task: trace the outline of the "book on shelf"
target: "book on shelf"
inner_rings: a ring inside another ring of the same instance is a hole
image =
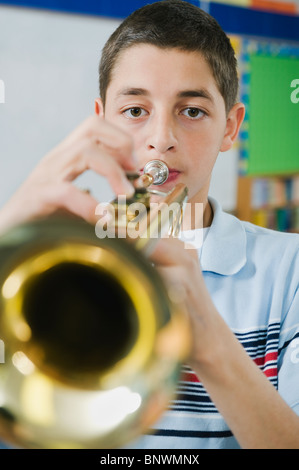
[[[287,205],[294,206],[299,205],[299,175],[288,177],[278,177],[264,178],[260,177],[253,179],[252,186],[252,198],[251,202],[252,208],[257,209],[264,207],[283,207]]]
[[[281,231],[299,232],[299,174],[287,177],[257,177],[252,180],[251,200],[252,216],[252,222],[258,225]]]

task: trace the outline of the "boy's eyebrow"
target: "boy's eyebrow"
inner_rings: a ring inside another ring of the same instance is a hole
[[[180,98],[197,97],[204,98],[210,100],[213,104],[214,100],[213,97],[207,90],[203,88],[204,89],[196,89],[184,90],[178,93],[178,97]]]
[[[117,94],[117,96],[131,96],[129,95],[139,96],[143,95],[145,96],[149,95],[149,92],[145,89],[141,88],[137,88],[129,87],[128,88],[124,88],[120,90]]]
[[[207,99],[213,103],[214,101],[213,96],[204,88],[200,89],[188,89],[178,92],[177,97],[180,98],[198,97]],[[131,87],[127,87],[120,90],[117,94],[117,96],[148,96],[150,93],[146,89],[140,88]]]

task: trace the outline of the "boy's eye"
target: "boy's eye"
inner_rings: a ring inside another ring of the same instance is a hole
[[[138,118],[144,116],[146,113],[146,111],[139,107],[133,107],[124,111],[124,114],[128,117]]]
[[[182,114],[188,117],[188,118],[197,119],[201,118],[205,113],[201,110],[198,108],[188,107],[190,108],[185,108],[182,112]]]

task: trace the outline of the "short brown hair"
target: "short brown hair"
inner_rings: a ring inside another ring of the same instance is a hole
[[[175,48],[187,51],[200,52],[210,66],[218,88],[224,100],[227,113],[236,102],[238,90],[237,60],[229,39],[215,19],[199,8],[183,0],[164,0],[143,7],[135,11],[123,21],[110,37],[103,48],[99,69],[100,83],[100,95],[105,106],[106,92],[110,82],[113,69],[121,52],[136,44],[148,44],[166,49]]]

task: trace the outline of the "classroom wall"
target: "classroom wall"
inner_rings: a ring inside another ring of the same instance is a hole
[[[98,63],[104,42],[120,21],[44,11],[18,8],[0,7],[0,78],[5,82],[5,103],[0,105],[0,172],[1,178],[0,205],[4,203],[40,159],[44,155],[84,119],[94,112],[94,98],[98,96]],[[106,194],[106,182],[101,180],[101,194]]]
[[[5,86],[5,98],[4,103],[0,101],[0,207],[4,204],[41,158],[85,118],[94,112],[94,98],[98,96],[98,64],[102,48],[105,42],[119,23],[119,19],[113,19],[38,10],[0,6],[0,75],[2,94]],[[234,210],[236,198],[237,164],[237,150],[220,155],[215,168],[211,183],[211,195],[219,199],[226,210]],[[81,187],[89,187],[99,200],[110,200],[114,194],[104,179],[88,172],[76,182]]]

